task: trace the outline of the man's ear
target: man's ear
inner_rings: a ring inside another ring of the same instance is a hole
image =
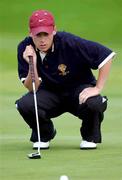
[[[30,31],[29,36],[32,37],[32,33]]]
[[[57,30],[56,26],[54,26],[53,35],[55,35],[56,34]]]
[[[56,31],[53,31],[53,35],[56,35]]]

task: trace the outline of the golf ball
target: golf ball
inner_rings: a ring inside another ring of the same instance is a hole
[[[60,180],[69,180],[68,176],[64,175],[62,175],[61,177],[60,175]]]

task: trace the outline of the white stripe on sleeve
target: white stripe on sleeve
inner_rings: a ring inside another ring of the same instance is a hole
[[[108,58],[106,58],[102,61],[103,62],[99,64],[98,69],[99,69],[104,65],[117,54],[114,52],[113,52],[108,56],[106,57]]]
[[[21,82],[25,81],[26,78],[21,78],[21,80],[20,78]]]
[[[20,78],[21,82],[25,81],[26,78],[21,78],[21,80]],[[39,80],[42,81],[41,77],[39,77]]]

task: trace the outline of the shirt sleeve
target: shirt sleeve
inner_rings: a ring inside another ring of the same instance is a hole
[[[82,56],[88,65],[91,69],[100,69],[104,64],[115,56],[115,52],[114,52],[110,49],[98,43],[82,39],[83,40],[79,40],[79,46],[78,48],[80,52],[82,55]]]
[[[23,53],[25,49],[26,46],[25,46],[24,42],[21,42],[18,46],[17,52],[18,64],[18,72],[19,78],[23,83],[28,74],[29,66],[27,62],[23,59]]]

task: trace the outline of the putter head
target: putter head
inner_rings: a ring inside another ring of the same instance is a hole
[[[31,159],[40,159],[41,157],[40,153],[38,152],[34,153],[32,153],[28,154],[28,158]]]

